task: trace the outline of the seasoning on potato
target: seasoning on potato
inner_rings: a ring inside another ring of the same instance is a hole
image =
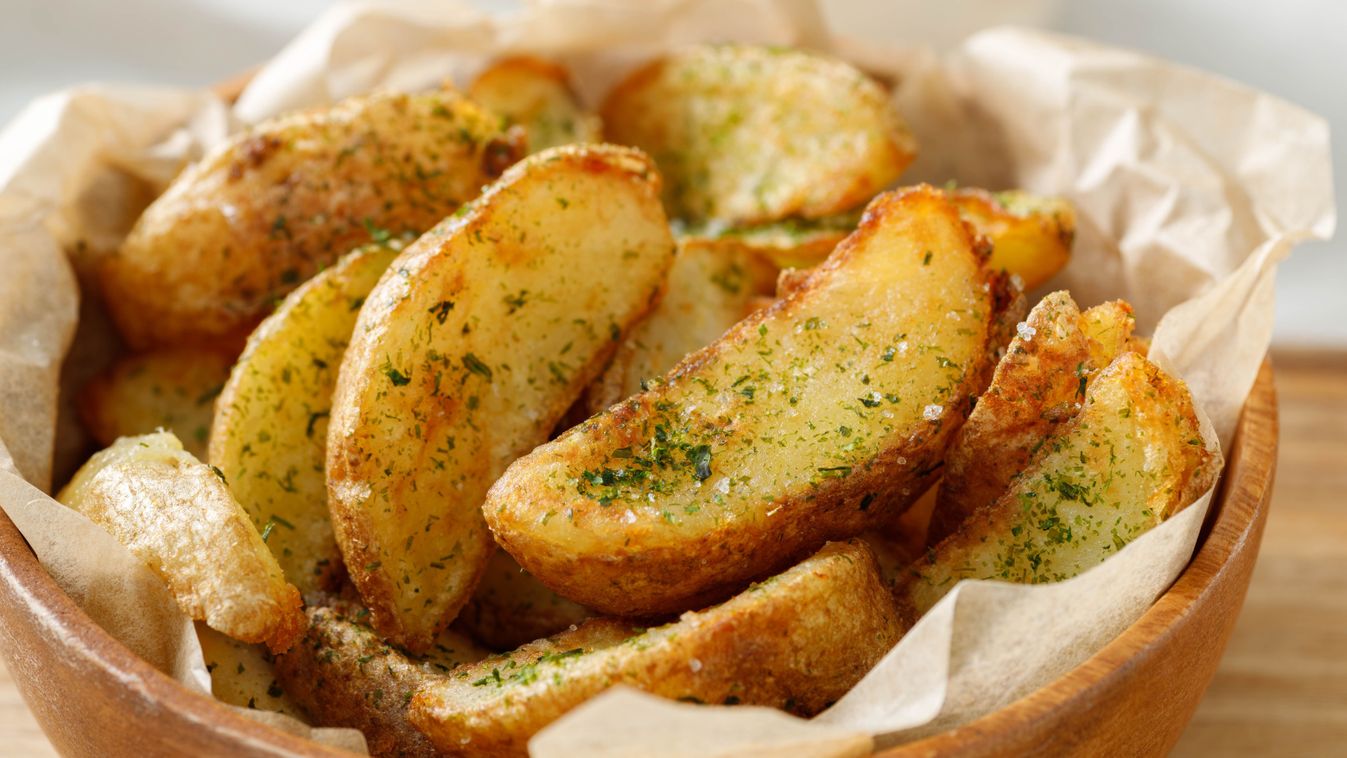
[[[407,247],[365,301],[340,370],[328,435],[327,482],[335,533],[349,573],[382,635],[412,650],[425,650],[435,632],[455,617],[474,589],[495,546],[480,513],[485,492],[509,463],[541,442],[633,327],[654,306],[673,258],[674,245],[659,199],[659,177],[641,152],[608,145],[555,147],[515,165],[479,199]]]

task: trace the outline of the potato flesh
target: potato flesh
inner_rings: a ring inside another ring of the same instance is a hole
[[[487,654],[463,635],[448,630],[437,636],[432,658],[414,659],[383,642],[362,620],[366,617],[348,603],[335,608],[321,607],[308,610],[309,628],[304,638],[276,661],[276,673],[286,692],[306,709],[314,726],[357,728],[364,734],[372,756],[438,756],[424,735],[411,726],[407,719],[408,705],[414,692],[426,683],[460,665],[478,660]]]
[[[532,57],[513,57],[494,63],[479,75],[470,86],[467,93],[470,99],[507,119],[509,123],[525,127],[530,152],[536,153],[548,148],[567,144],[598,141],[602,130],[598,117],[584,110],[573,92],[566,69],[556,64]]]
[[[1020,583],[1060,582],[1096,565],[1148,530],[1191,503],[1214,482],[1220,466],[1219,456],[1206,450],[1187,388],[1138,354],[1125,351],[1088,386],[1083,409],[1060,433],[1048,440],[1032,465],[991,505],[976,511],[954,535],[944,540],[913,565],[896,592],[901,605],[915,618],[926,612],[961,579],[996,579]]]
[[[946,459],[945,473],[927,539],[931,544],[951,534],[963,520],[979,508],[993,503],[1029,463],[1046,438],[1075,416],[1085,398],[1087,384],[1130,345],[1134,324],[1128,304],[1118,301],[1102,304],[1082,313],[1067,292],[1059,291],[1044,297],[1027,316],[993,374],[993,378],[951,446]]]
[[[500,120],[454,93],[441,91],[412,94],[378,94],[346,100],[332,107],[285,116],[246,130],[183,172],[143,214],[116,255],[110,257],[99,275],[109,308],[122,334],[133,347],[188,343],[249,328],[267,313],[275,301],[346,251],[387,234],[420,233],[478,194],[481,188],[523,152],[517,136],[503,133]]]
[[[916,144],[881,86],[848,64],[804,53],[738,45],[691,46],[634,73],[610,93],[601,112],[607,139],[649,151],[665,177],[669,214],[692,221],[715,219],[732,224],[753,224],[792,218],[818,218],[857,208],[897,178],[915,156]]]
[[[394,246],[374,245],[356,250],[291,293],[272,315],[254,332],[220,396],[211,437],[210,459],[222,472],[258,530],[268,535],[267,544],[291,582],[305,595],[330,587],[341,566],[327,504],[325,461],[328,420],[339,367],[363,301],[398,252]]]
[[[991,301],[979,253],[953,209],[935,189],[923,187],[877,198],[859,229],[798,291],[736,325],[717,342],[685,359],[655,388],[611,408],[517,461],[492,489],[483,510],[499,542],[531,573],[566,597],[606,613],[636,615],[679,612],[726,596],[832,537],[852,535],[900,511],[930,485],[950,434],[960,425],[986,358]]]
[[[681,241],[668,277],[667,289],[659,305],[618,349],[608,367],[598,381],[586,391],[586,400],[590,415],[641,391],[644,381],[661,377],[687,355],[715,341],[729,328],[749,314],[755,297],[772,292],[776,269],[751,250],[736,242],[686,239]]]
[[[459,669],[448,677],[428,684],[413,699],[410,718],[442,749],[486,756],[524,755],[530,736],[586,699],[619,683],[669,698],[708,703],[737,703],[773,706],[806,716],[820,711],[854,685],[902,635],[897,615],[868,548],[858,542],[829,544],[812,557],[720,605],[684,615],[677,621],[645,632],[613,619],[594,619],[574,630]]]
[[[286,649],[303,631],[305,621],[298,591],[284,580],[283,573],[245,513],[218,474],[189,455],[170,432],[124,438],[89,459],[56,498],[100,525],[165,581],[184,613],[233,638],[249,643],[266,643],[274,652]]]
[[[328,490],[337,538],[348,570],[381,633],[400,644],[420,651],[439,627],[453,619],[474,588],[494,545],[479,511],[487,488],[514,458],[542,442],[585,385],[594,379],[625,333],[650,310],[671,264],[674,246],[658,198],[658,179],[649,161],[637,151],[611,146],[560,147],[531,157],[511,170],[476,202],[408,247],[372,292],[362,310],[340,373],[328,439]]]
[[[977,189],[960,189],[951,194],[963,217],[994,244],[989,266],[995,270],[1005,270],[1020,277],[1026,290],[1042,285],[1069,262],[1076,226],[1074,207],[1062,198],[1037,196],[1019,190],[991,193]]]
[[[93,438],[103,446],[111,445],[119,437],[146,434],[162,428],[172,431],[194,457],[204,458],[216,399],[229,375],[235,353],[225,349],[181,347],[127,356],[81,389],[77,402],[81,419]]]

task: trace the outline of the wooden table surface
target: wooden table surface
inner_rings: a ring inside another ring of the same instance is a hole
[[[1281,416],[1280,458],[1271,511],[1248,597],[1215,680],[1173,755],[1185,758],[1261,756],[1347,756],[1347,353],[1276,352],[1274,361]],[[0,756],[51,756],[55,754],[18,695],[7,672],[0,665]]]

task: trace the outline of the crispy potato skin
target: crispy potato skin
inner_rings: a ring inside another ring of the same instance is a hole
[[[204,458],[216,399],[229,374],[236,352],[227,348],[197,347],[179,347],[125,356],[81,389],[76,401],[81,421],[92,437],[103,446],[111,445],[118,437],[146,434],[162,428],[172,431],[194,457]]]
[[[539,580],[576,602],[613,615],[650,616],[707,605],[789,564],[828,539],[851,536],[897,515],[927,488],[985,373],[993,298],[981,251],[940,191],[921,187],[877,198],[857,230],[797,291],[734,326],[717,342],[684,359],[659,385],[596,416],[515,462],[492,488],[482,509],[499,543]]]
[[[467,631],[484,644],[496,650],[509,650],[538,639],[552,635],[594,616],[591,611],[558,595],[522,569],[508,553],[497,549],[491,556],[478,587],[458,618],[456,625]]]
[[[433,659],[415,659],[384,643],[375,632],[363,623],[358,609],[342,603],[337,607],[309,608],[309,631],[297,645],[276,659],[275,670],[285,691],[308,711],[313,726],[358,728],[365,736],[372,756],[435,756],[440,754],[407,719],[408,702],[418,689],[457,666],[481,659],[487,653],[463,635],[447,631],[438,635]]]
[[[1028,290],[1043,284],[1066,265],[1070,258],[1076,227],[1075,210],[1065,198],[1041,197],[1017,190],[993,193],[973,188],[962,188],[951,193],[951,197],[958,207],[962,216],[994,245],[989,267],[1018,275],[1023,281],[1023,288]]]
[[[123,439],[89,459],[56,498],[103,527],[164,580],[185,613],[242,642],[265,643],[273,651],[284,651],[304,632],[305,620],[298,591],[285,581],[282,571],[244,511],[217,474],[184,451],[179,441],[168,431]]]
[[[341,254],[383,233],[422,232],[478,194],[480,188],[523,153],[522,134],[502,132],[499,119],[452,92],[380,94],[346,100],[332,107],[280,117],[244,131],[183,172],[143,214],[117,253],[106,260],[99,275],[109,309],[124,338],[134,347],[190,343],[253,326],[279,298]]]
[[[660,378],[687,355],[713,342],[750,312],[754,297],[772,292],[777,270],[751,249],[733,240],[684,239],[680,240],[663,299],[655,309],[617,350],[601,377],[586,390],[586,405],[591,415],[641,391],[643,380]]]
[[[1043,445],[1034,461],[993,504],[979,509],[953,534],[912,565],[895,590],[901,608],[913,620],[929,609],[961,579],[996,579],[1026,584],[1065,580],[1103,561],[1141,534],[1188,505],[1213,484],[1220,468],[1220,456],[1206,449],[1187,388],[1136,352],[1124,352],[1089,384],[1082,410]]]
[[[328,437],[327,482],[335,532],[350,576],[373,614],[374,627],[392,641],[422,651],[436,630],[453,619],[471,594],[494,546],[479,509],[488,487],[513,459],[542,442],[585,386],[596,377],[626,332],[653,308],[673,259],[674,244],[658,198],[659,180],[650,161],[637,150],[605,145],[554,148],[524,160],[466,209],[413,243],[392,265],[364,305],[340,371]]]
[[[212,629],[201,622],[196,622],[196,631],[211,679],[212,693],[216,699],[234,706],[282,713],[307,723],[309,715],[278,684],[272,658],[263,647],[238,641]]]
[[[684,614],[678,621],[643,632],[613,619],[593,619],[575,630],[456,670],[449,677],[427,684],[413,699],[410,718],[438,747],[483,756],[523,756],[530,736],[589,697],[620,683],[666,697],[710,703],[737,703],[773,706],[806,716],[819,712],[853,686],[900,637],[902,630],[889,594],[877,573],[874,557],[863,542],[831,543],[807,560],[716,607]]]
[[[691,46],[635,72],[609,94],[601,112],[608,140],[640,147],[652,155],[664,176],[669,215],[694,221],[714,219],[737,225],[777,221],[792,217],[815,219],[855,209],[895,180],[915,157],[915,142],[882,86],[848,64],[805,53],[739,45]]]
[[[1129,346],[1134,323],[1129,305],[1117,300],[1082,313],[1066,291],[1050,293],[1033,308],[996,368],[990,384],[950,447],[936,507],[932,516],[927,542],[932,545],[950,535],[973,512],[996,501],[1044,443],[1061,425],[1074,418],[1085,398],[1087,384],[1121,352]],[[1087,325],[1102,341],[1090,337]]]
[[[559,145],[599,141],[602,135],[601,123],[597,115],[587,112],[580,103],[573,92],[568,71],[560,65],[531,56],[519,56],[498,60],[481,73],[468,88],[467,95],[471,100],[506,118],[509,123],[524,126],[530,151],[537,152]]]
[[[339,367],[363,301],[398,252],[397,246],[371,245],[352,252],[290,294],[270,317],[251,335],[218,400],[211,436],[210,462],[221,470],[258,530],[268,532],[267,543],[288,578],[305,595],[334,588],[331,584],[342,575],[340,555],[334,538],[327,503],[325,464],[328,419]]]

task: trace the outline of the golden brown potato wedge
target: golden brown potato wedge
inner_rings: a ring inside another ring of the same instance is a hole
[[[1134,322],[1129,305],[1121,301],[1106,303],[1082,313],[1067,292],[1059,291],[1044,297],[1029,314],[995,371],[990,385],[959,432],[947,453],[945,473],[927,536],[931,545],[952,533],[963,520],[980,508],[995,502],[1059,426],[1074,418],[1084,400],[1088,382],[1130,345]]]
[[[1056,197],[1042,197],[1018,190],[990,193],[980,189],[965,188],[952,191],[951,196],[965,219],[993,243],[990,267],[1017,275],[1023,280],[1023,289],[1031,289],[1045,282],[1065,266],[1069,260],[1076,229],[1075,210],[1067,200]]]
[[[809,268],[823,261],[843,239],[853,231],[859,221],[859,211],[808,220],[792,218],[760,225],[743,227],[725,227],[724,223],[712,222],[686,226],[681,237],[688,239],[715,239],[734,240],[751,249],[780,268]]]
[[[185,449],[195,457],[204,458],[216,399],[229,375],[236,353],[226,349],[179,347],[126,356],[82,388],[76,401],[81,420],[92,437],[101,445],[109,446],[119,437],[146,434],[161,428],[171,430],[183,443]]]
[[[575,602],[614,615],[656,615],[705,606],[782,567],[829,539],[853,535],[898,514],[927,488],[985,373],[994,298],[983,254],[943,193],[925,186],[883,195],[872,204],[859,228],[798,290],[735,325],[718,341],[686,358],[656,386],[592,418],[515,462],[489,492],[483,511],[498,541],[533,575]]]
[[[831,543],[800,564],[711,609],[686,613],[677,621],[645,632],[613,619],[593,619],[576,629],[455,670],[449,677],[430,682],[412,699],[411,719],[440,749],[484,756],[523,756],[530,736],[588,698],[616,684],[632,686],[660,696],[703,703],[769,705],[801,715],[816,714],[851,688],[902,635],[889,593],[879,578],[873,556],[863,542]]]
[[[508,650],[532,641],[558,633],[593,616],[591,611],[556,594],[522,569],[508,553],[498,550],[492,554],[478,587],[464,608],[456,624],[493,649]]]
[[[278,682],[271,656],[264,647],[235,640],[210,628],[202,622],[196,622],[196,630],[208,671],[211,676],[211,690],[216,699],[235,706],[281,713],[304,722],[308,719],[306,712],[284,691]]]
[[[503,132],[500,119],[450,91],[413,94],[379,94],[345,100],[332,107],[280,117],[243,131],[182,173],[140,218],[118,252],[103,263],[101,281],[108,307],[123,335],[133,347],[190,343],[254,325],[285,294],[353,246],[405,232],[420,233],[478,194],[480,189],[523,153],[522,134]]]
[[[660,378],[685,356],[715,341],[730,327],[748,315],[755,297],[772,292],[777,272],[774,266],[745,246],[730,240],[685,239],[679,242],[664,297],[649,317],[633,330],[631,335],[618,349],[609,365],[599,379],[585,391],[589,415],[641,391],[646,380]]]
[[[305,622],[298,591],[285,581],[281,569],[219,473],[186,453],[177,438],[167,431],[122,439],[91,457],[56,498],[104,528],[162,578],[186,614],[239,641],[265,644],[274,651],[284,651],[303,633]]]
[[[288,652],[276,658],[276,673],[285,691],[307,710],[314,726],[358,728],[365,736],[372,756],[438,756],[426,737],[407,721],[408,705],[417,689],[458,666],[481,659],[487,653],[463,635],[448,630],[438,635],[430,657],[417,660],[383,642],[364,622],[366,617],[350,605],[308,609],[309,629],[305,637]]]
[[[609,94],[601,112],[608,140],[641,148],[651,154],[666,180],[665,195],[670,215],[692,221],[715,219],[735,226],[794,218],[813,219],[854,210],[896,179],[915,157],[915,142],[882,86],[849,64],[799,51],[739,45],[700,45],[684,49],[636,71]]]
[[[973,513],[959,530],[929,551],[911,567],[896,589],[900,605],[914,619],[927,611],[961,579],[994,579],[1022,583],[1061,582],[1101,562],[1146,531],[1188,505],[1213,484],[1220,468],[1219,455],[1206,450],[1187,388],[1137,353],[1123,352],[1088,385],[1083,409],[1044,444],[1033,462],[994,503]]]
[[[221,470],[289,579],[304,594],[333,589],[332,582],[341,576],[341,560],[333,534],[327,501],[325,462],[328,419],[338,370],[362,303],[400,248],[401,244],[370,245],[352,252],[290,294],[270,317],[252,334],[218,401],[211,438],[210,462]]]
[[[351,577],[373,615],[374,627],[391,640],[418,651],[456,614],[472,593],[494,546],[480,513],[485,491],[513,459],[543,441],[586,384],[594,379],[626,333],[653,307],[673,258],[674,244],[658,199],[659,179],[651,162],[640,152],[607,144],[554,148],[522,161],[466,209],[408,247],[373,290],[363,308],[341,368],[329,431],[327,469],[329,498],[337,539]]]
[[[536,152],[559,145],[600,141],[602,130],[598,116],[586,111],[573,92],[568,71],[558,64],[532,57],[521,56],[509,58],[493,63],[474,80],[467,92],[469,98],[506,119],[508,123],[524,127],[530,152]]]

